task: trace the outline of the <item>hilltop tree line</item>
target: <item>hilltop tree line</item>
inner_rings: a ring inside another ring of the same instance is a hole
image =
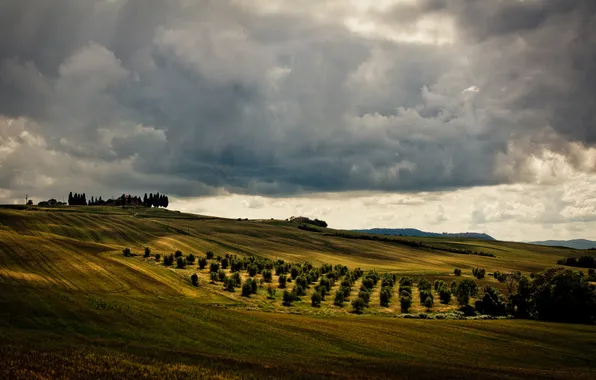
[[[167,195],[158,193],[155,194],[151,193],[145,193],[143,197],[123,194],[119,197],[115,199],[108,199],[107,201],[103,200],[101,196],[97,197],[92,196],[88,201],[85,193],[74,193],[70,192],[68,198],[68,205],[75,206],[73,205],[86,206],[133,206],[158,207],[162,207],[167,208],[169,204],[169,199]]]
[[[243,297],[250,297],[258,293],[260,288],[266,287],[267,298],[274,299],[281,290],[281,304],[288,307],[303,299],[311,288],[310,303],[312,307],[319,307],[329,296],[331,304],[343,308],[347,300],[353,313],[360,314],[370,307],[372,292],[378,289],[380,307],[390,307],[395,294],[401,313],[408,313],[414,302],[414,285],[419,295],[415,300],[430,313],[438,302],[447,305],[454,298],[459,308],[458,312],[466,316],[485,315],[580,323],[596,323],[596,288],[588,279],[595,274],[592,269],[587,277],[581,272],[563,268],[554,268],[526,277],[519,272],[507,273],[496,271],[491,275],[506,287],[506,296],[498,288],[488,285],[480,289],[473,279],[467,278],[456,281],[463,275],[460,268],[454,269],[455,279],[450,282],[435,280],[433,284],[426,278],[400,277],[390,273],[379,273],[374,270],[365,272],[359,268],[351,270],[346,266],[326,264],[317,267],[311,263],[291,263],[254,256],[241,257],[231,254],[219,257],[209,250],[204,256],[191,254],[185,255],[179,250],[171,254],[152,254],[150,249],[146,248],[142,257],[154,257],[156,263],[162,262],[164,266],[184,269],[197,263],[196,270],[209,272],[210,284],[222,284],[225,291],[233,292],[239,289]],[[484,279],[487,271],[483,268],[473,268],[474,278]],[[194,272],[190,278],[192,286],[199,286],[199,276]],[[136,256],[128,248],[123,251],[124,256]],[[249,277],[243,281],[239,274],[245,270]],[[360,288],[355,288],[355,281],[361,281]],[[400,288],[395,291],[396,283]],[[290,282],[294,286],[289,290]]]

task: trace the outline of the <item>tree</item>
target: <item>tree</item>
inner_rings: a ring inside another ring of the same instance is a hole
[[[270,284],[267,288],[268,298],[270,299],[274,299],[276,294],[276,289]]]
[[[159,262],[161,258],[161,254],[155,254],[155,261],[158,262]]]
[[[174,255],[172,254],[168,255],[165,255],[163,261],[165,266],[169,266],[173,265],[174,261]]]
[[[283,289],[286,288],[287,278],[287,276],[285,274],[281,274],[278,279],[279,284],[279,288]]]
[[[182,257],[178,257],[177,262],[177,268],[180,269],[184,269],[186,265],[186,260]]]
[[[311,297],[311,303],[312,307],[320,307],[321,303],[321,296],[319,292],[314,292]]]
[[[461,269],[457,268],[455,268],[454,271],[454,275],[457,276],[461,276],[462,272]]]
[[[473,268],[472,272],[474,276],[478,279],[482,279],[485,277],[485,273],[486,273],[485,269],[481,268]]]
[[[146,258],[150,257],[151,253],[151,249],[148,247],[146,247],[144,251],[144,257]]]
[[[432,309],[434,302],[433,298],[431,297],[427,297],[424,302],[424,306],[426,307],[427,311],[430,311]]]
[[[340,291],[342,290],[337,290],[339,291],[336,291],[334,299],[334,305],[342,307],[344,302],[344,292]]]
[[[210,260],[213,259],[214,255],[214,253],[210,251],[207,251],[206,254],[206,258]]]
[[[252,294],[252,290],[251,283],[254,282],[250,279],[248,279],[242,286],[242,296],[246,297],[250,297],[251,292]]]
[[[351,304],[353,309],[352,311],[356,314],[362,314],[363,311],[367,304],[363,298],[359,297],[357,297],[357,298],[353,300]]]
[[[220,267],[219,265],[220,264],[216,262],[212,262],[210,265],[210,272],[218,272]]]
[[[195,257],[191,252],[189,255],[187,255],[186,259],[187,263],[191,265],[194,264],[196,258]]]
[[[227,269],[229,265],[229,260],[226,256],[225,258],[223,258],[220,262],[222,269]]]
[[[174,256],[175,254],[175,258],[179,258],[179,257],[183,256],[183,254],[180,250],[176,250]]]
[[[241,284],[237,284],[235,280],[231,278],[225,278],[224,281],[225,289],[230,292],[234,292],[235,290],[235,286]]]
[[[484,289],[484,294],[482,298],[478,299],[475,303],[475,308],[479,313],[488,315],[499,316],[505,315],[506,311],[506,306],[504,302],[500,292],[495,288],[487,285]]]
[[[390,306],[389,305],[389,302],[391,298],[391,288],[387,287],[383,287],[381,290],[380,295],[380,305],[386,307]]]
[[[200,257],[198,261],[200,271],[201,270],[202,270],[206,267],[207,263],[207,259],[203,257]]]
[[[192,273],[194,274],[191,277],[191,282],[193,286],[197,287],[199,283],[199,278],[197,274],[196,273]]]
[[[71,191],[68,196],[68,205],[73,205],[74,203],[73,193]]]
[[[249,275],[249,276],[253,277],[256,276],[256,275],[258,271],[258,267],[256,265],[252,264],[248,266],[247,271]]]
[[[218,280],[218,274],[215,272],[210,272],[210,280],[212,284],[215,284]]]
[[[272,280],[272,274],[271,270],[267,269],[265,269],[262,273],[263,279],[265,282],[270,283]]]
[[[128,248],[124,248],[122,252],[125,257],[129,257],[132,256],[131,250]]]
[[[226,275],[225,271],[224,271],[220,269],[217,273],[217,278],[218,276],[219,281],[224,281],[225,277],[226,279]]]
[[[528,306],[530,315],[541,320],[581,323],[592,323],[596,318],[596,292],[581,273],[565,268],[552,268],[536,275],[530,285],[528,297],[525,301]]]
[[[439,291],[439,298],[441,303],[445,304],[449,304],[451,297],[451,292],[446,286],[442,286],[444,287],[439,288],[438,293]]]
[[[473,280],[468,279],[464,279],[458,284],[456,291],[456,296],[459,304],[463,306],[468,305],[469,299],[477,294],[477,286]]]
[[[401,312],[404,313],[408,313],[408,311],[412,304],[412,300],[411,297],[402,295],[400,298],[400,302]]]
[[[294,293],[287,290],[284,290],[282,300],[282,304],[285,306],[291,306],[292,304],[296,299],[296,297]]]

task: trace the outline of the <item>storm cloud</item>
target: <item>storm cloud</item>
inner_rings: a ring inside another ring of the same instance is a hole
[[[296,2],[258,1],[59,0],[0,0],[0,190],[59,197],[76,183],[81,191],[162,191],[179,197],[227,193],[279,196],[319,192],[366,191],[404,192],[431,191],[489,185],[537,182],[532,160],[552,153],[561,154],[577,171],[595,172],[594,162],[586,157],[596,142],[596,2],[589,0],[464,1],[448,0],[397,1],[385,7],[359,7],[360,2],[340,1]]]

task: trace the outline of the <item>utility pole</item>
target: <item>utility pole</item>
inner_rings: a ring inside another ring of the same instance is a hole
[[[26,201],[25,203],[27,206],[28,202],[28,194],[26,194],[25,197]]]

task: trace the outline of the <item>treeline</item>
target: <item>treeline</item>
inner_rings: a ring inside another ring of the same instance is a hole
[[[145,193],[143,197],[124,194],[115,199],[112,198],[104,201],[101,196],[97,197],[91,197],[88,201],[85,193],[74,193],[70,192],[68,198],[68,204],[72,206],[76,205],[81,206],[134,206],[157,207],[162,207],[167,208],[169,204],[169,199],[167,195],[156,193],[157,194],[149,193],[150,194]]]
[[[588,255],[577,258],[573,257],[563,258],[557,261],[557,264],[562,265],[575,267],[588,268],[596,268],[596,258]]]

